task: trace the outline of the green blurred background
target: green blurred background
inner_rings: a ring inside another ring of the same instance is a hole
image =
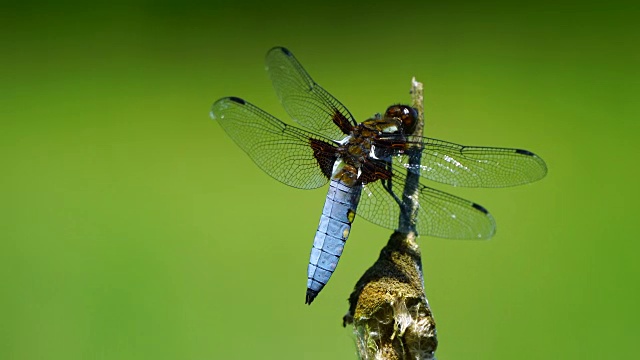
[[[284,186],[263,174],[207,115],[212,101],[227,95],[241,96],[286,120],[262,64],[266,51],[277,44],[290,47],[314,78],[362,120],[392,103],[408,102],[410,77],[414,75],[426,85],[427,135],[463,144],[520,147],[536,152],[546,160],[550,173],[542,181],[522,187],[499,189],[440,188],[485,205],[497,219],[498,231],[493,240],[482,242],[421,238],[427,294],[438,324],[440,359],[627,359],[637,352],[639,329],[637,203],[640,70],[639,5],[548,2],[518,3],[383,2],[201,3],[137,1],[124,4],[38,4],[2,5],[0,20],[0,359],[356,359],[353,334],[340,326],[353,285],[374,260],[392,232],[357,220],[342,260],[332,280],[311,307],[304,305],[307,260],[326,190],[302,191]]]

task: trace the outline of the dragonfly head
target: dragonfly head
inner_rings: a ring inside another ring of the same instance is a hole
[[[391,105],[385,112],[384,117],[386,119],[395,119],[399,120],[402,124],[402,131],[404,135],[411,135],[415,129],[416,125],[418,121],[418,112],[412,107],[405,105],[398,105]]]

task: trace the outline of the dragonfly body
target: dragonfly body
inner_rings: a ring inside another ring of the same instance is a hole
[[[375,143],[382,141],[386,136],[388,142],[395,138],[397,146],[402,144],[402,123],[394,118],[373,118],[362,123],[353,128],[349,136],[338,143],[335,153],[336,158],[333,162],[333,167],[331,171],[329,188],[309,259],[306,302],[310,304],[330,278],[337,265],[351,230],[351,225],[355,219],[356,211],[364,184],[382,179],[387,179],[391,176],[385,169],[387,163],[378,159],[376,155]],[[324,163],[322,155],[330,153],[326,148],[324,152],[318,151],[317,155],[320,163]]]
[[[406,174],[414,173],[428,179],[457,186],[480,187],[499,187],[523,184],[540,179],[547,173],[544,161],[530,151],[518,149],[464,146],[411,134],[418,118],[415,109],[404,105],[393,105],[383,114],[358,123],[341,103],[311,79],[302,66],[287,49],[278,47],[270,50],[267,55],[267,68],[277,94],[288,113],[305,129],[288,125],[242,99],[235,97],[222,98],[213,104],[211,115],[260,168],[282,183],[301,189],[314,189],[329,183],[329,189],[314,240],[308,266],[306,303],[310,304],[329,280],[342,254],[356,215],[381,226],[392,229],[397,227]],[[486,209],[480,205],[420,184],[419,189],[419,211],[416,223],[417,233],[438,237],[460,239],[487,239],[495,233],[495,222]],[[411,164],[408,160],[413,151],[422,151],[421,164]]]

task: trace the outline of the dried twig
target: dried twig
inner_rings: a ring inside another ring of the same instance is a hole
[[[343,325],[354,323],[358,349],[361,359],[433,359],[437,344],[435,324],[424,290],[420,250],[415,240],[417,235],[415,224],[419,207],[418,200],[419,175],[408,171],[402,199],[398,230],[392,234],[386,246],[382,249],[378,260],[365,272],[356,285],[349,299],[350,305],[349,311],[343,319]],[[422,135],[424,123],[423,90],[422,84],[413,79],[411,88],[412,106],[418,110],[419,120],[413,135]],[[420,165],[421,151],[410,151],[410,164]]]

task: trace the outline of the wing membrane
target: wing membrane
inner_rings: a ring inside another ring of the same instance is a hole
[[[506,148],[465,146],[436,139],[423,138],[424,148],[419,166],[409,166],[407,155],[401,155],[394,158],[394,167],[397,171],[405,169],[414,172],[419,172],[421,176],[430,180],[455,186],[472,187],[502,187],[519,185],[535,181],[544,177],[547,171],[546,164],[540,157],[526,150]]]
[[[327,138],[339,140],[349,133],[344,130],[348,126],[355,126],[356,122],[344,105],[315,82],[304,69],[291,52],[281,47],[275,47],[269,51],[266,57],[266,66],[276,92],[284,108],[293,119],[306,128]]]
[[[314,139],[325,143],[324,149],[334,149],[329,140],[320,136],[286,124],[255,106],[241,99],[232,97],[220,99],[213,104],[210,116],[219,123],[228,134],[250,157],[257,165],[276,180],[293,187],[305,189],[317,188],[327,183],[328,180],[317,160],[319,156],[332,157],[330,150],[324,154],[315,154],[310,142]]]
[[[488,211],[478,204],[420,184],[419,189],[419,211],[416,223],[417,232],[422,235],[444,238],[457,239],[489,239],[495,232],[495,221]],[[358,215],[375,224],[391,229],[397,229],[400,211],[400,207],[394,198],[401,199],[405,182],[405,176],[394,173],[391,187],[384,187],[383,182],[378,181],[365,185],[357,211]]]

